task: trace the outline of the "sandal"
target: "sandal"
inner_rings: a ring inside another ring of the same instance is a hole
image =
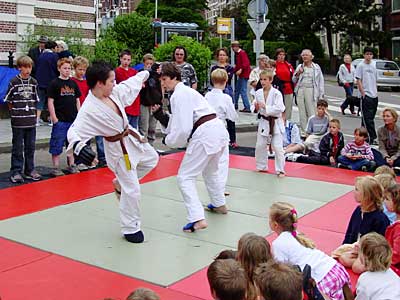
[[[210,203],[210,205],[209,203],[206,207],[207,211],[208,209],[211,213],[212,212],[220,214],[227,214],[227,210],[225,205],[223,205],[219,207],[217,207]]]
[[[196,222],[194,222],[186,224],[183,228],[183,231],[188,232],[194,232],[196,230],[195,227]]]

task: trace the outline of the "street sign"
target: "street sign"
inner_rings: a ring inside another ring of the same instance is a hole
[[[217,33],[220,34],[230,34],[231,32],[231,19],[229,18],[217,18]]]
[[[264,23],[257,23],[256,20],[252,19],[247,19],[248,22],[251,28],[257,37],[257,34],[262,35],[268,25],[270,21],[269,19],[266,19]]]
[[[253,40],[253,52],[256,53],[258,52],[256,51],[259,50],[260,53],[264,53],[264,40],[260,40],[259,49],[258,50],[257,48],[257,40]]]

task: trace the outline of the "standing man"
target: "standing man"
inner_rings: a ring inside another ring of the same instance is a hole
[[[225,173],[228,166],[228,148],[229,136],[222,121],[217,118],[215,111],[201,94],[183,84],[180,71],[173,63],[163,63],[161,70],[161,81],[166,90],[173,92],[170,101],[172,115],[166,115],[158,104],[153,106],[154,116],[159,120],[163,127],[163,132],[167,134],[163,143],[172,148],[179,148],[188,146],[177,175],[178,185],[182,194],[188,215],[188,223],[182,228],[186,232],[191,232],[208,227],[205,218],[204,209],[198,195],[196,185],[196,179],[198,175],[202,174],[211,202],[207,207],[211,211],[218,213],[227,214],[227,209],[225,203],[225,180],[220,174]]]
[[[196,73],[194,68],[190,63],[186,62],[187,58],[187,53],[186,49],[182,46],[177,46],[174,50],[172,59],[176,66],[177,66],[181,73],[181,80],[183,84],[197,90],[198,81]]]
[[[30,48],[28,54],[28,55],[33,61],[33,66],[31,75],[35,77],[36,67],[37,62],[40,55],[45,49],[45,45],[47,41],[48,43],[48,38],[45,36],[40,36],[40,37],[38,40],[38,46]]]
[[[235,91],[234,100],[235,108],[238,109],[239,94],[241,97],[243,102],[244,108],[239,112],[245,112],[250,113],[250,104],[248,99],[247,90],[247,83],[251,72],[250,63],[247,53],[242,49],[240,48],[240,44],[237,40],[231,43],[232,50],[235,52],[235,59],[236,63],[234,71],[237,76],[236,88]]]
[[[368,133],[368,137],[367,142],[370,144],[374,144],[377,137],[374,120],[377,111],[378,105],[377,82],[377,75],[376,64],[372,61],[373,57],[373,49],[370,47],[364,47],[364,59],[357,67],[355,72],[355,76],[357,80],[357,85],[361,95],[361,103],[362,121],[361,125],[367,129]]]

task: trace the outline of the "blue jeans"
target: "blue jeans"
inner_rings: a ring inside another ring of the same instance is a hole
[[[11,175],[21,174],[23,167],[26,174],[30,174],[34,169],[34,155],[35,149],[36,131],[36,127],[30,128],[12,128],[12,144],[11,167]]]
[[[243,103],[245,109],[250,110],[250,104],[248,99],[247,90],[247,85],[248,79],[242,78],[238,78],[236,84],[236,86],[234,98],[234,104],[236,109],[238,108],[239,96],[240,95],[242,99]]]
[[[368,169],[371,169],[373,165],[373,164],[370,160],[366,159],[362,159],[352,160],[342,155],[338,157],[338,162],[346,166],[348,166],[353,170],[360,170],[363,166],[367,166]]]
[[[376,162],[376,166],[378,167],[384,165],[385,165],[389,166],[386,160],[381,153],[381,152],[373,148],[372,147],[372,151],[374,155],[374,161]],[[393,164],[393,167],[400,167],[400,157],[396,159]]]
[[[104,146],[103,137],[101,136],[97,136],[95,137],[97,153],[97,158],[99,161],[100,162],[104,162],[107,160],[105,159]]]
[[[137,116],[127,115],[129,123],[132,127],[138,130],[139,122],[139,116]]]
[[[345,91],[346,97],[345,101],[341,104],[341,107],[344,111],[350,104],[350,110],[353,114],[354,110],[354,104],[350,102],[349,97],[351,97],[353,94],[353,90],[354,88],[353,83],[350,83],[350,85],[348,87],[344,86],[343,87]]]

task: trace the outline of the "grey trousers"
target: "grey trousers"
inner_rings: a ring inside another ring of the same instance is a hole
[[[154,143],[156,136],[156,128],[157,120],[156,120],[151,112],[151,108],[147,106],[141,105],[140,106],[140,110],[139,127],[139,131],[142,135],[148,139],[148,141],[151,145]]]

